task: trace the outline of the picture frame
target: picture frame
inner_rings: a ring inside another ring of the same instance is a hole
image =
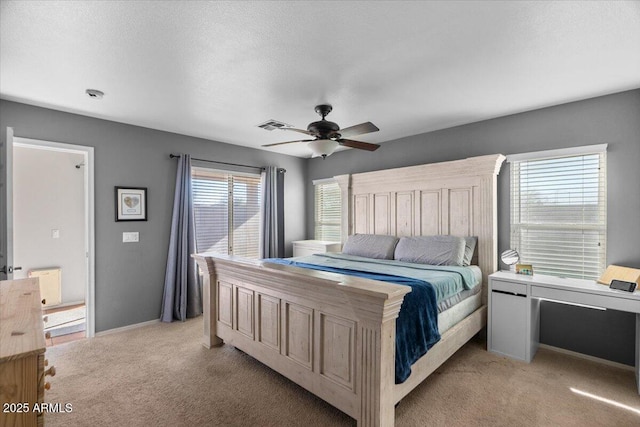
[[[530,264],[516,264],[516,274],[527,275],[532,276],[533,274],[533,266]]]
[[[147,187],[127,187],[115,186],[115,221],[147,221]]]

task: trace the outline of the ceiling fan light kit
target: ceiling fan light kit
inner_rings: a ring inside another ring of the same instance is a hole
[[[312,157],[321,157],[325,158],[333,153],[339,145],[337,141],[329,139],[318,139],[312,141],[308,143],[308,147],[310,148],[313,154]]]
[[[301,142],[309,142],[308,146],[313,153],[313,157],[317,157],[321,156],[325,158],[333,153],[339,145],[347,147],[370,151],[374,151],[379,148],[378,144],[357,141],[343,138],[379,131],[379,128],[370,122],[363,123],[343,129],[342,129],[335,123],[324,119],[332,110],[332,106],[327,104],[322,104],[315,107],[315,111],[322,117],[320,121],[316,121],[309,124],[306,130],[289,127],[277,127],[281,130],[293,131],[315,137],[315,139],[310,139],[281,142],[263,145],[265,147]],[[268,130],[273,130],[266,127],[260,126]]]

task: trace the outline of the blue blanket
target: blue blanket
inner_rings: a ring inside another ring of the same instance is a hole
[[[403,285],[410,286],[413,291],[405,296],[396,324],[395,378],[396,385],[403,382],[411,375],[411,366],[435,344],[440,340],[437,315],[438,313],[436,293],[434,287],[428,282],[413,278],[318,265],[299,262],[291,259],[264,259],[268,262],[349,275]]]

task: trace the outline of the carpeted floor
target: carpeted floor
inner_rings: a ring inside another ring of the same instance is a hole
[[[208,350],[201,345],[202,317],[184,323],[158,324],[128,331],[65,344],[47,349],[46,355],[58,374],[50,380],[53,388],[45,393],[45,402],[71,404],[71,412],[45,414],[45,425],[51,426],[355,426],[355,421],[230,345]],[[486,353],[484,340],[471,341],[399,404],[396,410],[396,426],[640,426],[640,401],[633,372],[541,349],[531,365]],[[574,392],[571,388],[616,402],[621,407]]]

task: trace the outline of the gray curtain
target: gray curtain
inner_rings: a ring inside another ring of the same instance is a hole
[[[284,191],[284,169],[279,169],[276,167],[271,166],[265,168],[263,173],[262,198],[263,202],[262,207],[262,232],[260,246],[261,258],[275,258],[284,256],[284,200],[283,195]]]
[[[195,233],[192,200],[191,173],[191,156],[184,154],[180,156],[177,171],[170,240],[165,277],[163,302],[161,317],[162,322],[170,322],[174,320],[185,320],[202,314],[202,298],[201,289],[197,275],[196,264],[191,256],[195,251]]]

